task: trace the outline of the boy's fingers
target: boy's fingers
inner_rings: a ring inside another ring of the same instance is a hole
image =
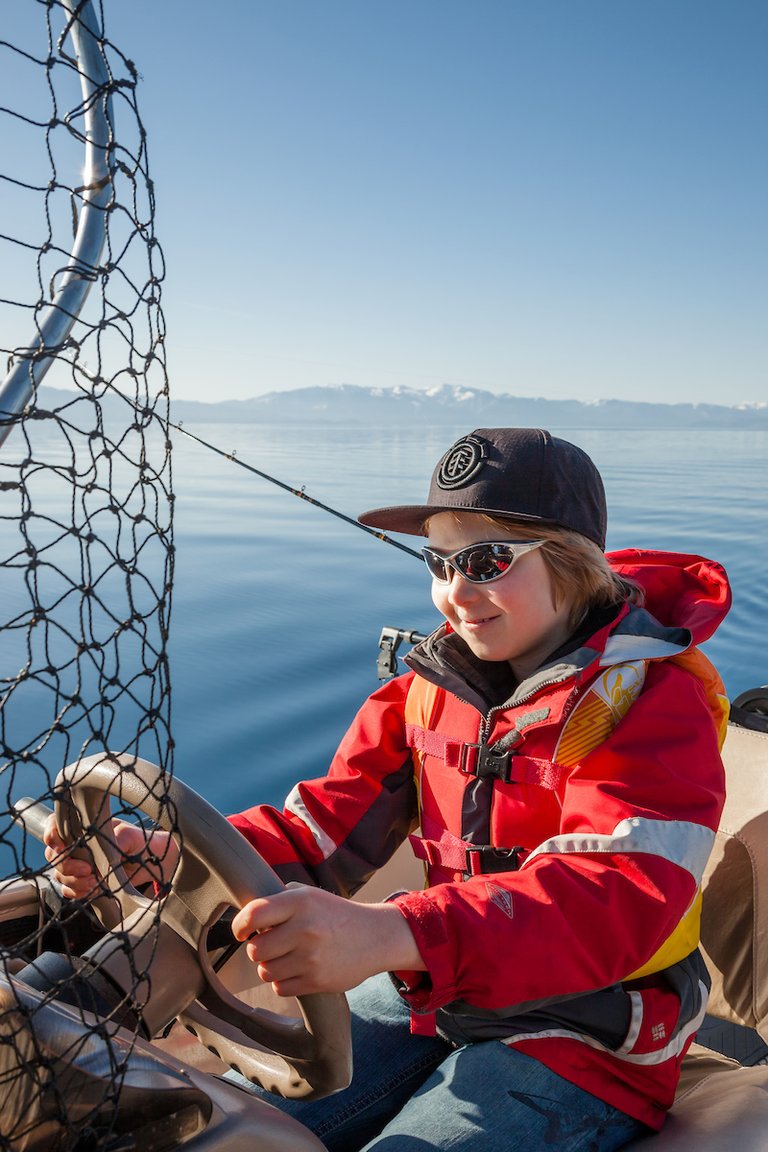
[[[236,939],[244,941],[254,934],[276,926],[289,920],[292,914],[292,901],[284,899],[289,893],[285,891],[275,896],[255,899],[246,904],[234,917],[231,925],[232,931]]]
[[[234,917],[231,924],[231,930],[236,939],[240,941],[246,941],[255,933],[269,926],[268,915],[265,909],[260,906],[266,902],[260,900],[254,900],[245,905]]]
[[[74,879],[82,879],[93,878],[95,874],[92,868],[85,862],[71,860],[67,860],[63,867],[60,870],[63,874]]]

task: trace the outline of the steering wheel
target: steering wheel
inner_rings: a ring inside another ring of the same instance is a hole
[[[273,895],[285,886],[240,832],[193,790],[151,763],[126,754],[87,757],[63,769],[57,779],[55,808],[58,827],[67,843],[85,843],[107,889],[93,904],[108,934],[86,954],[88,961],[106,972],[125,990],[132,988],[138,976],[147,995],[141,1013],[150,1036],[156,1036],[177,1016],[219,1057],[270,1091],[286,1097],[320,1097],[348,1086],[352,1071],[349,1011],[344,994],[314,994],[297,998],[301,1017],[290,1017],[248,1005],[231,993],[217,976],[206,948],[208,930],[229,907],[238,909],[255,897]],[[180,848],[179,864],[159,904],[138,892],[124,871],[124,859],[111,837],[110,795],[145,814],[173,835]]]

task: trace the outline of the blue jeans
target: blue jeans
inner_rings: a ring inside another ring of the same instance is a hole
[[[354,1077],[348,1089],[320,1101],[284,1101],[254,1088],[255,1092],[308,1126],[331,1152],[423,1152],[431,1148],[459,1152],[612,1152],[648,1130],[644,1125],[563,1079],[535,1060],[495,1040],[469,1044],[458,1049],[440,1038],[411,1035],[408,1009],[386,976],[377,976],[347,994],[352,1014]],[[229,1075],[242,1084],[236,1072]]]

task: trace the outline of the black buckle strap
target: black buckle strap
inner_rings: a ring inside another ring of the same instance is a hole
[[[459,771],[466,775],[471,775],[481,779],[492,777],[500,779],[504,783],[509,783],[510,777],[510,764],[512,752],[508,749],[496,753],[493,748],[482,744],[463,744],[461,748]]]
[[[467,872],[469,876],[518,870],[521,862],[521,855],[526,851],[521,845],[509,849],[486,845],[467,845]]]

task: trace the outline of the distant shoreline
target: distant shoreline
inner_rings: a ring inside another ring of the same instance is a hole
[[[309,422],[320,425],[379,426],[534,426],[601,430],[605,429],[645,431],[683,429],[768,430],[768,402],[732,406],[688,403],[668,404],[618,400],[584,401],[521,397],[447,385],[425,391],[402,387],[386,389],[346,385],[312,387],[268,393],[249,399],[205,402],[171,398],[171,417],[174,422],[283,424]],[[68,394],[61,390],[42,387],[38,403],[43,407],[60,405]],[[101,401],[106,407],[111,402],[106,397]]]

